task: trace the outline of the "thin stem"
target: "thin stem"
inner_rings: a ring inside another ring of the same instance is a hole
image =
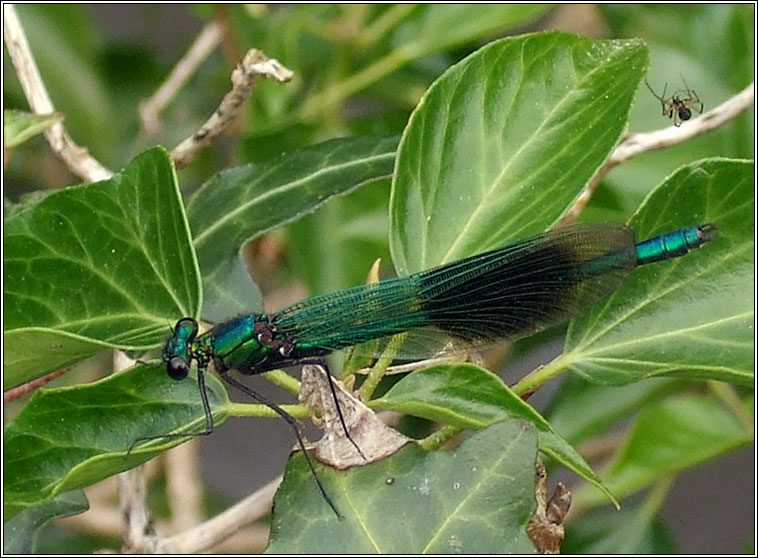
[[[394,71],[406,63],[410,58],[408,52],[404,49],[399,49],[391,52],[364,69],[340,82],[335,83],[323,91],[307,99],[297,114],[297,119],[308,121],[314,119],[326,109],[338,103]]]
[[[292,376],[288,374],[283,370],[277,369],[262,374],[266,379],[279,386],[296,395],[300,393],[302,383]]]
[[[50,114],[56,112],[37,67],[26,38],[22,25],[12,4],[3,4],[4,22],[4,37],[9,54],[30,107],[35,114]],[[70,137],[62,124],[58,122],[45,129],[44,134],[53,152],[66,166],[71,172],[87,182],[94,182],[110,178],[114,174],[90,155],[87,149],[77,145]]]
[[[375,390],[405,340],[407,334],[400,334],[393,337],[390,341],[380,357],[372,368],[359,390],[359,395],[363,401],[370,401]]]
[[[384,12],[365,28],[358,38],[357,43],[359,46],[364,48],[372,45],[380,40],[390,31],[400,23],[414,10],[416,6],[412,4],[395,4]]]
[[[162,549],[165,553],[169,551],[178,554],[192,554],[200,552],[212,547],[230,537],[242,527],[270,514],[272,507],[273,497],[283,478],[278,477],[254,493],[209,521],[167,539],[163,542]]]
[[[269,407],[263,404],[250,404],[230,402],[228,406],[230,416],[239,417],[253,417],[276,418],[281,417],[278,413]],[[309,411],[304,405],[278,405],[281,409],[294,418],[305,418],[309,417]]]
[[[549,363],[534,370],[525,376],[511,388],[517,395],[523,397],[536,391],[542,385],[548,381],[558,376],[569,368],[570,362],[564,353]]]
[[[733,386],[724,382],[709,379],[706,383],[710,391],[715,394],[718,398],[733,414],[743,425],[749,433],[753,434],[755,425],[753,416],[738,395]]]
[[[442,364],[456,362],[465,362],[468,357],[465,353],[461,354],[454,354],[430,358],[405,364],[387,367],[385,375],[401,374],[411,372],[438,364]],[[366,375],[370,373],[373,368],[361,368],[352,373],[358,375]]]
[[[676,477],[676,475],[670,475],[662,478],[662,479],[655,483],[645,499],[642,508],[648,517],[653,517],[657,514],[670,491]]]
[[[205,148],[233,122],[241,109],[243,104],[251,94],[254,87],[260,77],[272,78],[281,83],[289,81],[294,75],[292,71],[285,67],[276,60],[268,57],[258,49],[250,49],[232,74],[232,88],[224,97],[219,106],[205,123],[190,137],[181,142],[172,152],[172,158],[178,168],[183,168],[192,162],[198,155],[201,150]]]
[[[36,390],[40,387],[69,371],[72,367],[66,367],[26,383],[4,392],[4,403],[10,402]]]
[[[147,486],[143,467],[136,468],[119,474],[119,499],[121,504],[122,530],[122,536],[124,543],[123,550],[129,553],[155,552],[159,540],[153,531],[153,520],[147,502]]]
[[[140,105],[139,114],[143,127],[149,134],[154,135],[158,133],[160,129],[159,113],[170,103],[202,63],[216,47],[220,43],[223,33],[223,28],[220,23],[212,21],[204,27],[187,52],[177,63],[167,78],[154,94]]]
[[[172,449],[164,454],[165,472],[167,500],[171,510],[171,531],[175,532],[201,523],[204,518],[203,513],[203,485],[199,467],[199,441],[196,437]]]
[[[419,444],[423,449],[428,451],[436,449],[462,431],[464,429],[451,425],[446,425],[441,428],[432,434],[423,439]]]

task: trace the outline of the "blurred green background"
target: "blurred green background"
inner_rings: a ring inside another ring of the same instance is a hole
[[[444,70],[485,43],[501,36],[555,28],[598,38],[642,37],[652,54],[648,81],[657,92],[681,88],[681,75],[710,110],[747,86],[754,78],[754,5],[565,5],[559,6],[269,5],[20,5],[16,8],[56,110],[66,114],[65,126],[74,139],[114,172],[147,147],[157,144],[172,148],[204,123],[229,88],[231,70],[247,49],[257,47],[295,72],[293,82],[283,85],[261,80],[237,123],[178,176],[182,187],[188,193],[224,168],[271,157],[337,136],[400,133],[424,91]],[[387,242],[389,181],[331,201],[317,212],[248,246],[249,261],[270,310],[306,296],[360,283],[376,257],[389,262]],[[754,509],[744,496],[754,489],[754,452],[748,450],[683,474],[663,507],[664,526],[676,552],[719,553],[745,551],[754,529]],[[294,439],[283,421],[232,421],[202,443],[202,466],[209,511],[219,511],[270,480],[280,471]],[[625,221],[649,190],[681,165],[708,156],[753,158],[755,121],[752,110],[724,127],[675,147],[642,155],[608,174],[581,219]],[[138,115],[139,104],[154,93],[206,23],[214,19],[226,28],[224,38],[161,115],[161,130],[153,136],[142,130]],[[51,153],[42,135],[6,154],[4,199],[16,203],[23,195],[79,183]],[[84,552],[114,543],[58,528],[45,532],[39,551],[57,552]],[[642,84],[632,111],[630,130],[636,133],[666,127],[672,122],[661,115],[660,104]],[[549,359],[560,331],[551,331],[527,342],[516,353],[526,355],[533,346],[547,345],[548,350],[516,360],[506,373],[509,382]],[[4,108],[29,109],[6,52],[4,60]],[[110,362],[102,357],[55,382],[80,382]],[[282,401],[283,394],[256,377],[251,384],[264,395]],[[6,409],[6,419],[15,411],[13,404]]]

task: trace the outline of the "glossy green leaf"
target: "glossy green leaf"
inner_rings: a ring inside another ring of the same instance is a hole
[[[754,438],[752,428],[744,423],[718,402],[707,396],[695,395],[683,395],[671,398],[643,410],[631,429],[626,442],[604,477],[607,484],[619,498],[631,495],[663,478],[703,463],[752,443]],[[599,505],[603,503],[596,491],[581,491],[575,494],[575,501],[579,507]]]
[[[3,527],[3,552],[9,554],[34,554],[37,533],[53,519],[79,514],[87,510],[89,505],[83,491],[71,491],[60,494],[50,501],[38,507],[26,509],[5,523]]]
[[[533,553],[535,549],[524,529],[535,509],[535,483],[536,433],[529,423],[519,420],[508,420],[476,433],[454,449],[426,453],[414,444],[405,447],[392,457],[371,465],[340,471],[318,465],[317,470],[326,490],[343,517],[338,519],[323,499],[301,454],[291,459],[282,484],[275,498],[275,511],[268,553],[385,553],[389,554],[500,553]]]
[[[4,430],[4,502],[6,517],[27,508],[48,502],[59,493],[88,486],[111,475],[129,469],[182,442],[188,438],[166,438],[141,442],[126,458],[126,453],[138,437],[179,432],[202,432],[205,428],[205,417],[194,374],[182,381],[173,381],[162,369],[139,364],[128,371],[110,376],[93,384],[38,391]],[[228,412],[228,395],[220,381],[208,374],[206,380],[216,426],[224,421]]]
[[[32,137],[43,132],[47,128],[56,123],[63,121],[64,117],[62,114],[58,113],[43,115],[34,114],[26,112],[13,110],[6,110],[3,112],[4,118],[4,145],[5,149],[11,148],[23,143]]]
[[[684,167],[653,191],[630,222],[640,239],[692,225],[713,221],[720,228],[717,238],[697,251],[684,257],[639,268],[619,291],[570,324],[563,358],[570,368],[590,381],[603,384],[620,384],[659,375],[717,379],[747,385],[754,384],[754,163],[749,161],[710,159]]]
[[[647,67],[647,50],[640,40],[598,41],[562,33],[554,32],[513,37],[490,43],[445,72],[427,92],[412,115],[399,146],[391,203],[391,251],[396,269],[403,275],[504,245],[509,241],[546,231],[561,216],[611,152],[624,132],[635,90]]]
[[[92,355],[106,347],[140,350],[158,346],[178,316],[197,316],[201,295],[199,278],[173,165],[167,152],[160,148],[153,148],[135,158],[125,169],[108,180],[84,186],[71,187],[49,195],[31,208],[17,212],[5,222],[4,277],[4,388],[10,388]]]
[[[313,211],[333,196],[347,193],[362,185],[387,177],[392,173],[398,138],[346,138],[329,141],[279,158],[266,164],[244,166],[226,170],[205,184],[192,198],[187,208],[208,299],[205,316],[219,319],[228,317],[228,305],[220,306],[215,303],[220,300],[254,300],[259,297],[249,281],[247,285],[228,282],[228,272],[239,258],[239,252],[244,243],[276,227],[290,222]],[[236,308],[235,312],[258,310],[250,305]]]
[[[615,503],[617,502],[598,476],[575,449],[556,433],[552,427],[541,415],[503,383],[497,375],[472,364],[435,365],[407,376],[396,384],[382,397],[371,403],[378,408],[396,411],[463,428],[482,428],[508,418],[523,418],[533,423],[538,428],[539,448],[549,456],[568,467],[600,489]]]

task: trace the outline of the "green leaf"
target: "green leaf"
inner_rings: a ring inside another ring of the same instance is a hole
[[[625,129],[634,92],[647,67],[647,50],[640,40],[599,41],[556,32],[511,37],[489,44],[446,71],[427,92],[412,115],[399,147],[391,201],[391,251],[398,274],[407,274],[504,245],[514,239],[540,233],[555,224],[613,150]]]
[[[32,207],[15,214],[5,222],[4,344],[6,348],[4,389],[10,388],[90,356],[108,347],[142,351],[157,346],[177,317],[197,315],[201,297],[199,278],[173,165],[167,152],[161,148],[153,148],[135,158],[125,169],[108,180],[84,186],[71,187],[49,195]]]
[[[21,111],[13,110],[4,110],[4,145],[5,149],[11,148],[25,142],[34,136],[41,133],[46,129],[56,123],[63,121],[64,115],[57,113],[43,115],[39,115]]]
[[[570,368],[589,381],[604,384],[620,384],[658,375],[719,379],[745,385],[754,385],[754,162],[711,158],[682,168],[652,192],[630,222],[640,239],[710,221],[719,226],[718,238],[696,252],[685,257],[639,268],[619,291],[570,324],[563,358]]]
[[[400,51],[405,59],[411,59],[454,48],[462,44],[500,32],[525,26],[551,10],[552,6],[545,4],[530,5],[526,4],[505,5],[501,4],[430,4],[416,6],[392,36],[395,52]]]
[[[463,428],[482,428],[508,418],[522,418],[532,422],[538,429],[539,449],[569,468],[599,488],[616,504],[616,500],[598,476],[575,449],[556,433],[552,427],[541,415],[503,383],[497,375],[472,364],[447,364],[433,366],[410,374],[393,386],[384,396],[373,401],[371,405],[383,409],[396,411]]]
[[[292,154],[285,155],[266,164],[244,166],[223,171],[204,185],[193,197],[187,207],[188,216],[195,235],[194,239],[209,303],[204,310],[206,317],[228,317],[228,306],[217,305],[218,300],[253,300],[258,291],[252,291],[252,281],[246,285],[230,284],[227,279],[228,271],[236,265],[241,247],[248,241],[313,211],[333,196],[347,193],[360,186],[388,176],[392,173],[398,138],[346,138],[328,141]],[[260,310],[248,304],[244,307],[235,309],[235,313],[246,310]]]
[[[671,534],[666,528],[663,519],[657,514],[652,514],[642,506],[624,507],[621,511],[609,513],[607,510],[589,515],[584,515],[566,526],[566,536],[561,548],[561,553],[569,555],[613,555],[617,554],[628,555],[672,555],[677,553],[677,547]]]
[[[205,428],[205,417],[197,385],[194,374],[183,381],[170,380],[163,370],[144,365],[139,365],[127,371],[87,385],[38,391],[6,428],[4,434],[4,501],[6,517],[27,508],[43,504],[62,492],[88,486],[104,478],[133,467],[182,442],[188,438],[166,438],[141,442],[126,458],[126,453],[137,438],[174,432],[202,432]],[[220,381],[210,374],[205,379],[216,426],[224,421],[228,412],[228,395]]]
[[[383,262],[389,262],[387,204],[389,197],[389,180],[383,180],[381,184],[377,183],[368,188],[362,188],[345,196],[332,200],[315,213],[293,223],[287,230],[287,255],[299,277],[303,278],[311,293],[324,293],[364,283],[369,269],[375,260],[383,257]]]
[[[487,553],[533,553],[535,549],[526,533],[525,527],[535,509],[535,482],[536,434],[529,422],[509,420],[480,431],[451,450],[426,453],[413,443],[395,455],[378,463],[341,472],[318,465],[317,470],[326,490],[344,518],[338,519],[323,499],[301,454],[291,459],[282,484],[275,498],[275,511],[268,553],[383,553],[396,554]]]
[[[83,491],[71,491],[59,495],[49,502],[38,507],[27,509],[17,515],[5,523],[3,527],[3,552],[10,554],[34,554],[37,534],[45,525],[54,519],[78,514],[87,510],[89,505]]]
[[[579,376],[571,375],[566,377],[558,395],[545,413],[553,428],[571,443],[575,445],[591,437],[607,433],[611,426],[648,405],[684,388],[691,386],[690,382],[682,379],[662,378],[652,378],[620,386],[601,386],[587,382]]]
[[[668,476],[709,461],[753,442],[753,430],[710,397],[698,395],[681,395],[644,409],[629,432],[628,439],[604,477],[607,484],[619,497],[628,496]],[[598,505],[602,503],[596,490],[575,492],[575,503],[580,507]]]

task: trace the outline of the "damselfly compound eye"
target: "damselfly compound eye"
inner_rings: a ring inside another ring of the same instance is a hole
[[[184,359],[180,357],[173,357],[167,364],[167,372],[170,377],[175,380],[179,380],[183,379],[188,375],[190,367]]]

